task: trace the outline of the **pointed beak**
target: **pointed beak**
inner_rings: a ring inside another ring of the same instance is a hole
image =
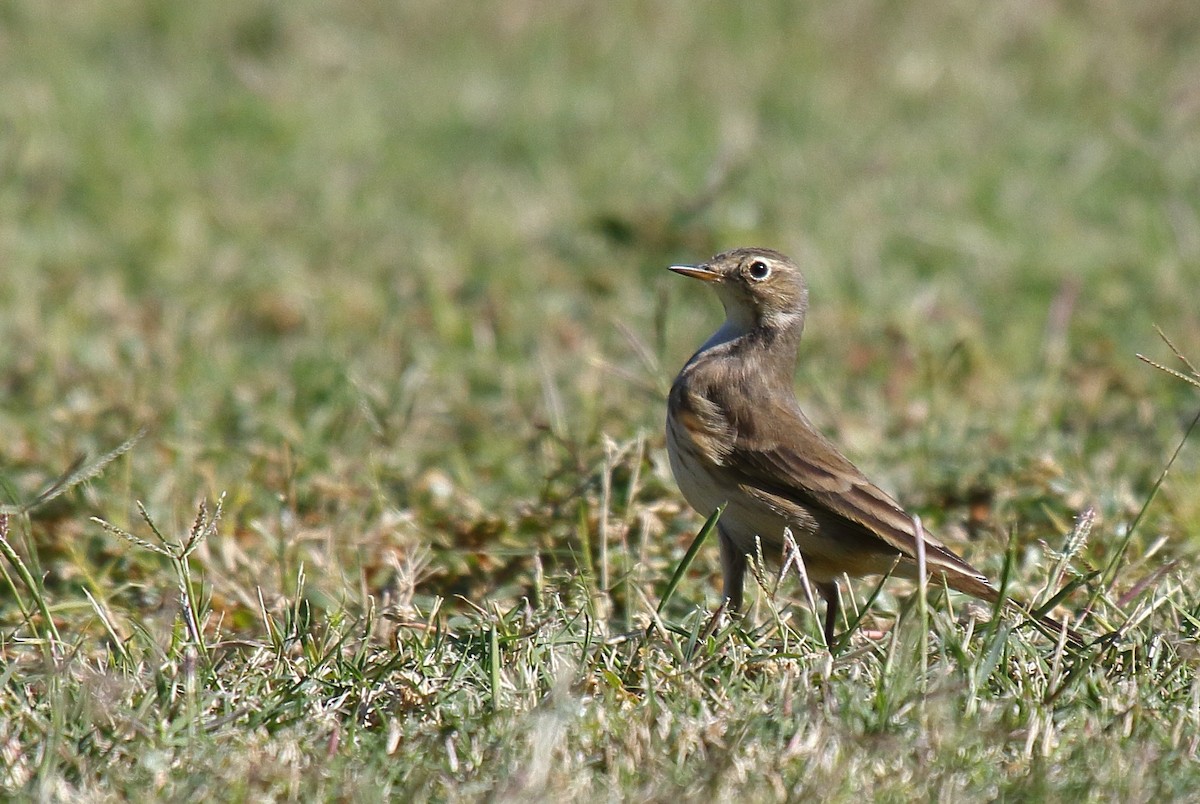
[[[669,270],[688,277],[699,279],[706,282],[716,282],[722,280],[722,274],[713,270],[705,265],[694,266],[680,265],[669,266]]]

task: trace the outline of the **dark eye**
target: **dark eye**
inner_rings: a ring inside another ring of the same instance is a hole
[[[767,263],[761,260],[756,260],[749,264],[748,272],[750,277],[758,282],[764,280],[771,274],[771,268]]]

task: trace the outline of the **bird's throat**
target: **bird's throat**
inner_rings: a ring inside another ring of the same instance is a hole
[[[746,320],[732,316],[727,317],[722,326],[707,339],[697,352],[698,355],[745,337],[754,329],[754,320]]]

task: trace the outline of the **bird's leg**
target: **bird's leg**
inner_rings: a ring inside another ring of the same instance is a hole
[[[816,589],[826,602],[826,613],[824,625],[824,635],[827,646],[832,649],[834,642],[834,636],[836,621],[840,608],[839,588],[835,580],[829,582],[815,584]]]
[[[745,572],[747,563],[745,553],[739,549],[723,527],[718,524],[718,531],[720,547],[720,555],[723,573],[723,595],[727,602],[727,610],[732,613],[740,612],[743,600],[743,588]]]

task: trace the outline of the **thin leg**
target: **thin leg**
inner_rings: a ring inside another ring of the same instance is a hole
[[[839,589],[835,580],[830,582],[816,584],[816,589],[826,602],[826,615],[824,625],[824,634],[827,646],[832,649],[834,641],[836,622],[840,607]]]
[[[746,555],[734,543],[725,530],[718,523],[718,530],[723,577],[723,595],[728,601],[727,608],[732,613],[737,613],[741,608],[743,600],[743,586],[746,567]]]

